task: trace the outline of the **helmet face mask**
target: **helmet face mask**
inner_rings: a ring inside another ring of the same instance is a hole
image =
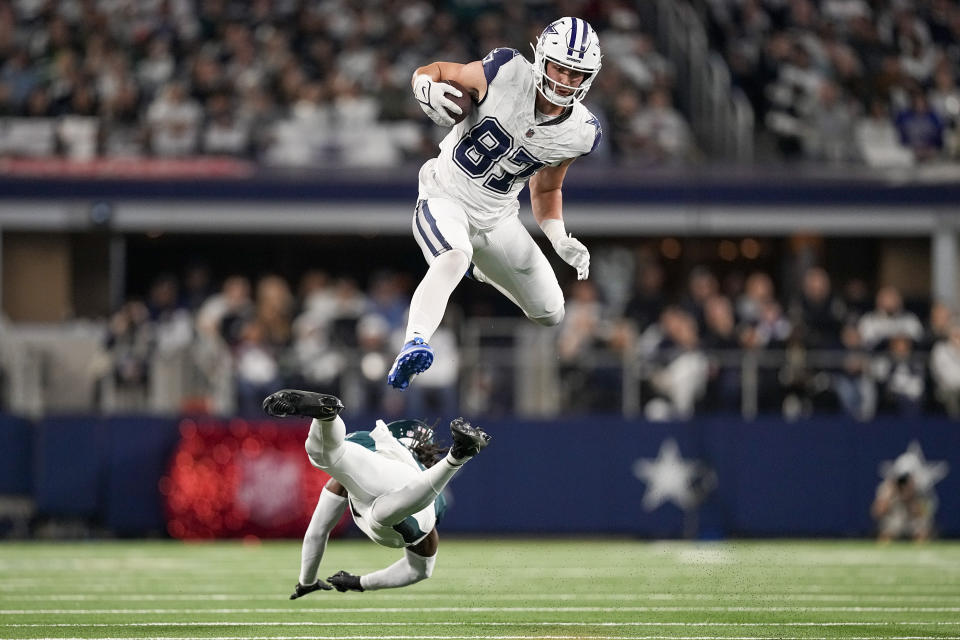
[[[434,444],[434,431],[430,426],[419,420],[409,419],[399,420],[388,423],[387,427],[395,438],[409,449],[414,450],[430,444]]]
[[[533,70],[538,91],[551,103],[563,107],[568,107],[583,99],[600,69],[602,56],[597,34],[587,22],[579,18],[564,17],[548,25],[540,35],[534,48]],[[547,62],[585,74],[582,81],[578,86],[566,85],[547,75]],[[570,91],[569,95],[562,95],[555,90],[558,86]]]

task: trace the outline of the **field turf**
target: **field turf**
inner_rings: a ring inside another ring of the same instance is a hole
[[[419,639],[492,638],[681,638],[702,640],[772,638],[960,638],[960,544],[943,542],[918,546],[906,543],[883,546],[867,541],[757,542],[735,541],[703,544],[617,540],[453,540],[443,538],[434,578],[405,589],[360,593],[319,592],[291,602],[288,598],[298,574],[299,546],[296,542],[184,544],[173,542],[0,543],[0,638],[204,638],[231,639],[372,638]],[[320,571],[326,576],[341,568],[360,574],[392,563],[400,554],[362,540],[333,540]]]

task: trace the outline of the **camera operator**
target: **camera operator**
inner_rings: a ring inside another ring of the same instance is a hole
[[[933,493],[918,490],[914,474],[909,470],[901,469],[892,473],[878,485],[874,501],[871,507],[871,514],[877,522],[878,530],[878,541],[885,542],[896,539],[908,538],[918,542],[929,539],[936,509],[936,498]]]

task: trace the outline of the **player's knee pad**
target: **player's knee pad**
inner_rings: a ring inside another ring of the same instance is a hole
[[[434,264],[440,264],[445,269],[462,276],[469,267],[472,256],[461,249],[454,248],[437,255],[434,259]]]
[[[541,316],[530,316],[530,319],[544,326],[556,326],[563,320],[565,313],[565,309],[562,303],[558,310]]]

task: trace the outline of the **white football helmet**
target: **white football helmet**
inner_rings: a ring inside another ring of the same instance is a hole
[[[563,17],[548,25],[540,35],[534,48],[534,58],[533,67],[537,87],[547,100],[556,105],[567,107],[583,99],[601,67],[601,53],[599,39],[595,31],[585,20],[574,17]],[[547,77],[546,65],[548,61],[586,74],[583,81],[578,87],[568,86]],[[565,96],[558,94],[554,89],[559,86],[571,90],[572,94]]]

